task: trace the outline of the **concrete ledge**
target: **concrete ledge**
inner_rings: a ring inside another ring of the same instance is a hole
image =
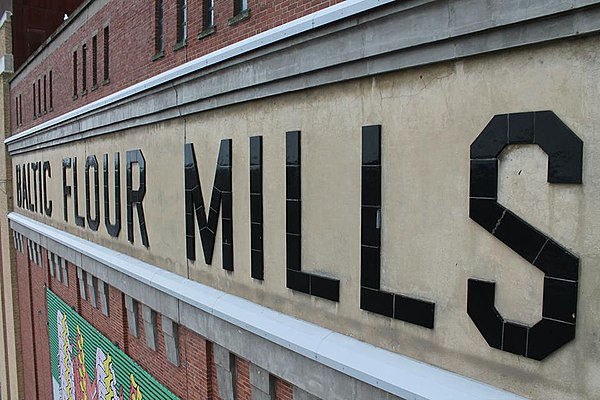
[[[362,394],[355,398],[386,399],[393,395],[406,399],[425,400],[438,400],[452,398],[467,400],[493,399],[497,400],[524,399],[519,396],[389,351],[371,345],[307,322],[286,315],[169,272],[49,226],[13,212],[8,215],[11,228],[27,237],[50,238],[56,243],[80,254],[79,260],[86,257],[96,260],[96,267],[119,273],[118,279],[112,272],[105,273],[107,283],[113,286],[120,286],[125,294],[133,297],[128,283],[139,282],[155,291],[136,292],[136,298],[145,305],[152,301],[151,297],[158,292],[178,303],[178,317],[179,323],[268,371],[276,371],[277,375],[315,396],[324,399],[347,399],[358,393]],[[150,309],[144,310],[145,320]]]
[[[11,54],[6,54],[0,57],[0,74],[4,74],[7,73],[9,74],[14,72],[14,64],[13,55]]]
[[[6,12],[5,10],[0,19],[0,28],[7,22],[11,22],[12,18],[12,12],[7,10]]]
[[[145,125],[225,106],[332,83],[513,48],[600,32],[600,0],[531,0],[524,8],[520,1],[468,0],[412,0],[397,2],[370,0],[349,0],[260,34],[197,59],[6,139],[11,154],[25,152]]]

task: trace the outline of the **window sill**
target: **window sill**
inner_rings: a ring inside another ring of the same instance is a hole
[[[102,85],[106,85],[110,83],[110,79],[108,78],[104,80],[103,79]]]
[[[93,85],[90,90],[91,91],[93,92],[94,91],[98,89],[98,85]]]
[[[155,54],[151,57],[151,61],[156,61],[164,57],[164,51],[161,51]]]
[[[202,39],[211,35],[215,33],[216,31],[216,26],[214,25],[212,25],[198,34],[197,38],[200,39]]]
[[[183,48],[187,47],[187,38],[182,41],[177,43],[173,46],[173,51],[177,51]]]
[[[250,18],[250,9],[248,8],[246,9],[241,11],[236,15],[229,19],[228,24],[230,27]]]
[[[77,95],[73,95],[72,98],[73,102],[74,101],[78,99],[78,96]]]
[[[82,90],[80,95],[83,97],[84,96],[87,94],[87,89],[83,89],[85,90]]]

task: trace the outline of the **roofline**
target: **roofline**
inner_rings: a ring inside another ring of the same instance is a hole
[[[269,45],[346,18],[396,1],[394,0],[347,0],[258,34],[195,59],[114,93],[74,110],[65,113],[57,117],[5,139],[4,143],[8,144],[34,134],[39,131],[122,100],[126,98],[197,71]]]
[[[82,3],[47,39],[29,56],[17,70],[14,74],[9,81],[9,85],[14,80],[18,78],[20,75],[51,43],[59,37],[64,30],[78,18],[89,5],[96,0],[87,0]]]

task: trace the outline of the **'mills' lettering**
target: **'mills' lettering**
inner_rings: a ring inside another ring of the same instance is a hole
[[[231,157],[231,147],[232,143],[230,139],[221,140],[210,204],[210,208],[207,219],[193,144],[189,143],[185,144],[185,198],[186,220],[186,240],[187,258],[192,261],[196,260],[195,247],[195,234],[194,213],[198,224],[206,264],[211,264],[214,250],[214,244],[221,203],[223,207],[221,216],[222,224],[222,252],[223,256],[222,265],[223,269],[233,271],[233,241],[232,208]]]

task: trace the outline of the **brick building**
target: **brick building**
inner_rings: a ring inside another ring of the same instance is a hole
[[[331,399],[588,399],[600,390],[600,349],[594,340],[600,321],[594,306],[597,293],[599,173],[597,166],[600,92],[597,82],[600,15],[600,1],[531,1],[526,3],[493,1],[283,0],[85,0],[14,73],[3,73],[5,145],[1,172],[6,186],[0,205],[9,214],[0,224],[2,243],[3,355],[2,398],[9,399]],[[17,29],[9,21],[0,25],[0,42]]]

